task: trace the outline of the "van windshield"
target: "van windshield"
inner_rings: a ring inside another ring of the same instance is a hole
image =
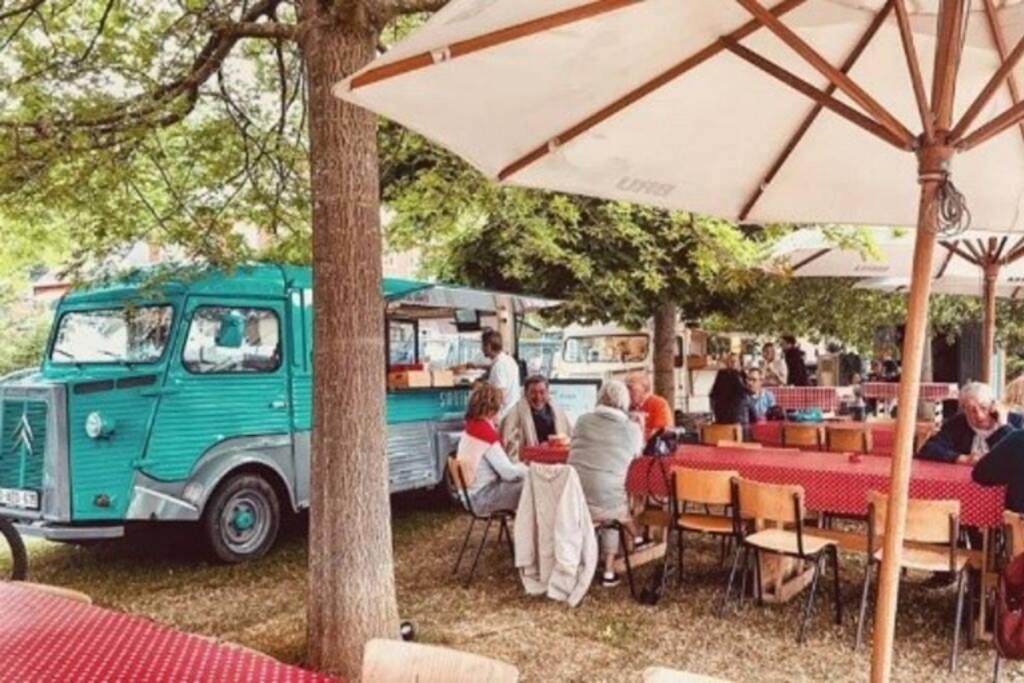
[[[51,362],[58,364],[97,363],[148,363],[158,361],[162,356],[170,335],[173,310],[169,305],[127,307],[68,312],[61,316],[50,357]]]
[[[619,335],[604,335],[577,337],[570,337],[565,340],[563,355],[564,360],[571,363],[622,363],[641,362],[647,359],[649,347],[649,339],[647,335],[639,334],[632,335],[626,334]]]

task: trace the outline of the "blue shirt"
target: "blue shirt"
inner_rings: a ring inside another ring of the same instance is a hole
[[[749,401],[756,419],[760,420],[765,418],[769,410],[777,404],[774,395],[768,389],[762,389],[760,394],[750,396]]]

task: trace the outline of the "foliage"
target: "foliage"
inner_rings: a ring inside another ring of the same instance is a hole
[[[51,317],[40,311],[33,311],[27,316],[23,310],[20,315],[12,315],[9,310],[5,316],[0,308],[0,323],[4,328],[3,340],[0,344],[0,376],[16,370],[37,365],[41,362],[42,353],[46,343]]]

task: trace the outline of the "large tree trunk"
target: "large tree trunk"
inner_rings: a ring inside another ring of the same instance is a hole
[[[352,679],[358,677],[364,644],[372,637],[394,637],[398,633],[384,421],[384,306],[380,292],[381,267],[376,120],[370,112],[343,103],[331,94],[332,85],[373,58],[377,33],[358,17],[331,17],[328,3],[306,0],[301,9],[311,28],[302,41],[308,76],[312,207],[315,320],[314,392],[307,609],[307,644],[310,665]]]
[[[676,385],[675,381],[676,329],[677,308],[672,302],[661,302],[654,316],[654,392],[664,398],[674,410]]]

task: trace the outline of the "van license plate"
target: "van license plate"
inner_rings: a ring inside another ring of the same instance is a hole
[[[39,506],[39,499],[38,492],[30,490],[12,489],[0,488],[0,506],[14,507],[34,510],[38,510]]]

